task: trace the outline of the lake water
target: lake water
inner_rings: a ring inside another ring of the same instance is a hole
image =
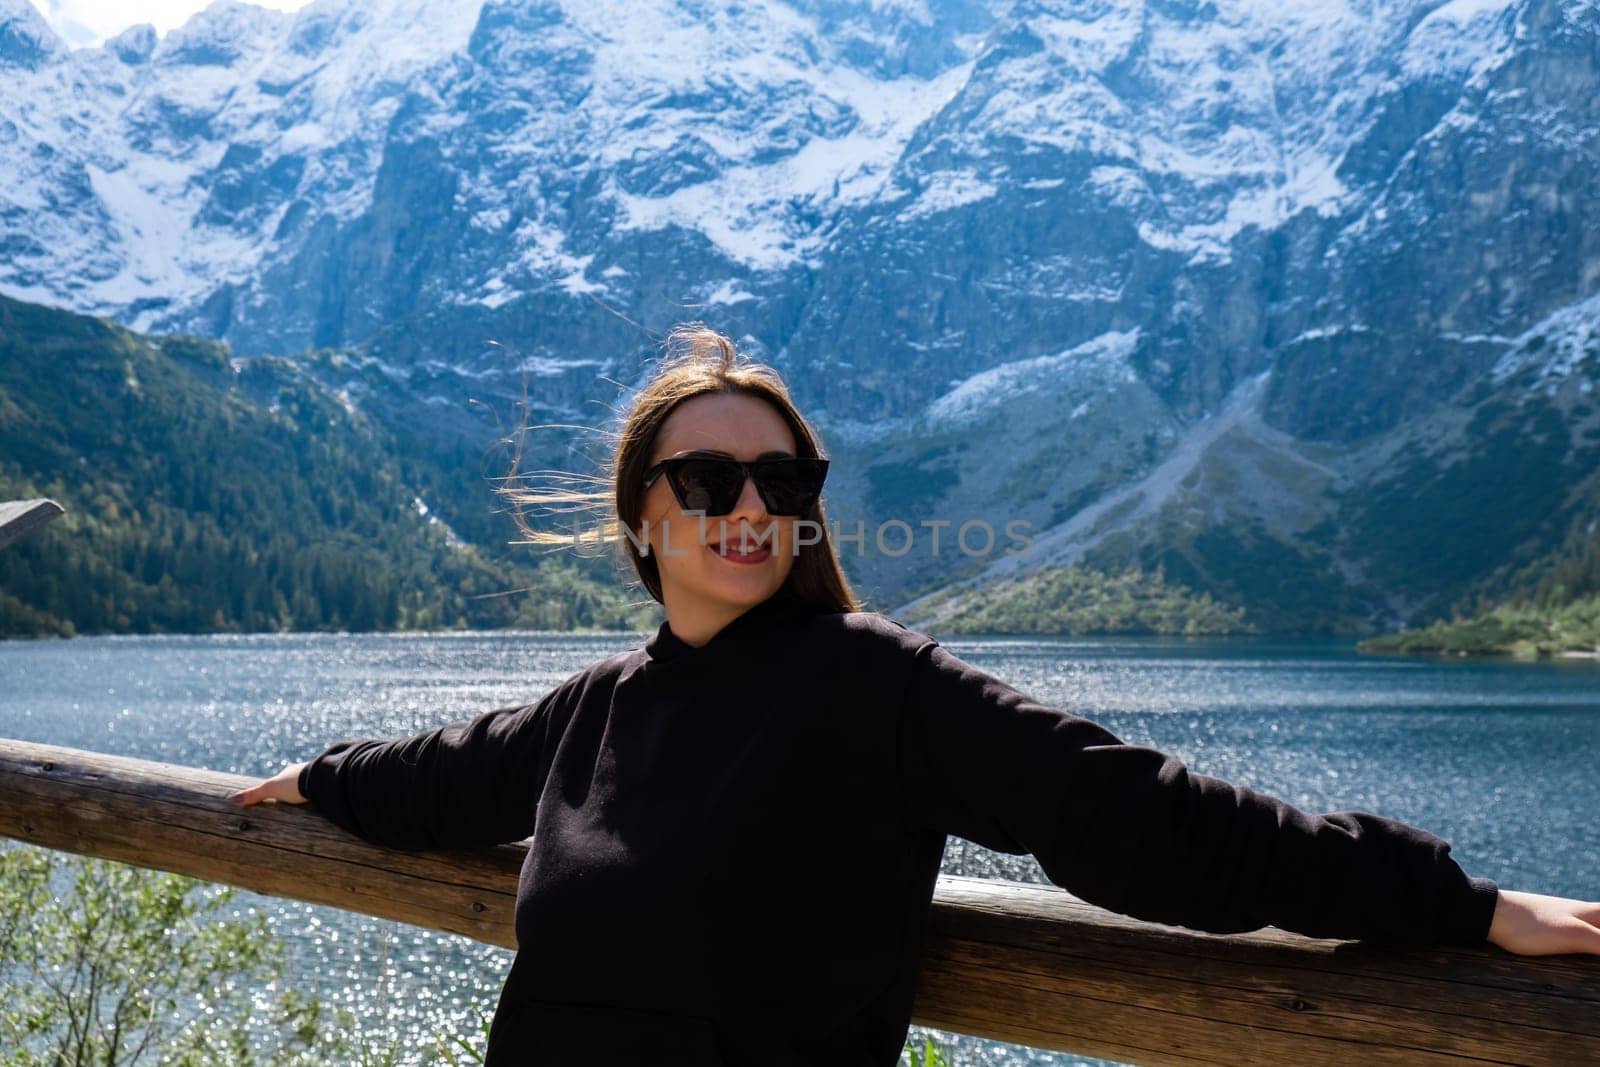
[[[947,641],[955,653],[1050,705],[1097,720],[1128,742],[1154,746],[1182,757],[1191,769],[1271,792],[1311,811],[1364,810],[1414,823],[1453,842],[1453,855],[1469,873],[1495,878],[1504,887],[1593,899],[1600,894],[1600,666],[1590,662],[1534,663],[1437,661],[1359,656],[1343,643],[1223,639],[995,639]],[[500,706],[533,701],[572,672],[643,639],[639,635],[494,634],[84,638],[58,642],[0,642],[0,736],[263,776],[347,736],[403,736]],[[332,1003],[355,1010],[371,1031],[417,1038],[450,1032],[477,1033],[477,1010],[491,1013],[511,954],[462,939],[325,909],[241,893],[292,945],[299,982]],[[1044,882],[1033,858],[997,855],[954,838],[944,858],[947,873]],[[937,1032],[963,1065],[1064,1064],[1096,1062]]]

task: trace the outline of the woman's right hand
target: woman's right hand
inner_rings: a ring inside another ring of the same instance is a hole
[[[250,787],[231,794],[228,799],[242,806],[248,806],[267,801],[292,804],[304,804],[308,802],[298,788],[299,775],[306,762],[288,765],[276,775]]]

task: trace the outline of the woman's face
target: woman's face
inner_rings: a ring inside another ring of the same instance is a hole
[[[782,586],[794,565],[793,546],[797,517],[770,516],[752,480],[746,479],[735,507],[728,515],[703,517],[682,511],[665,474],[652,483],[645,495],[641,518],[646,521],[650,549],[659,569],[664,600],[670,614],[707,611],[714,615],[736,614],[764,600]],[[677,405],[659,429],[649,463],[694,453],[708,453],[745,460],[796,456],[795,438],[783,418],[767,402],[747,395],[715,393],[697,396]],[[742,537],[752,551],[742,556],[739,551]]]

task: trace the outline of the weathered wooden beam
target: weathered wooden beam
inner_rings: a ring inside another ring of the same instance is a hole
[[[306,808],[268,804],[241,809],[226,796],[256,780],[241,776],[31,743],[0,740],[0,834],[51,848],[112,859],[242,887],[265,894],[338,907],[467,936],[494,945],[514,948],[513,905],[524,848],[513,845],[462,853],[396,851],[362,841]]]
[[[62,514],[64,510],[54,500],[42,499],[11,501],[0,501],[0,548],[5,548]]]
[[[1600,1062],[1600,959],[1585,956],[1517,957],[1492,949],[1397,950],[1269,930],[1224,936],[1141,922],[1082,903],[1052,887],[943,876],[937,886],[914,1018],[925,1025],[1021,1044],[1139,1063],[1259,1065],[1482,1064],[1567,1065]],[[416,854],[382,848],[353,837],[307,808],[265,805],[240,810],[225,797],[251,780],[240,776],[0,739],[0,835],[459,934],[513,948],[513,903],[524,846]]]

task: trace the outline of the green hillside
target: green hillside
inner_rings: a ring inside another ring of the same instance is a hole
[[[951,634],[1000,634],[1076,636],[1092,634],[1194,635],[1249,634],[1259,632],[1242,611],[1169,581],[1159,568],[1150,573],[1134,567],[1112,575],[1082,566],[1058,566],[987,585],[974,593],[955,586],[926,598],[903,620]]]
[[[1530,658],[1567,654],[1600,654],[1600,508],[1592,505],[1577,515],[1561,548],[1550,556],[1528,563],[1510,574],[1497,601],[1487,598],[1452,618],[1362,642],[1358,647],[1367,652],[1427,653],[1463,655],[1507,655]]]
[[[1505,605],[1466,620],[1435,623],[1425,628],[1403,631],[1362,642],[1359,647],[1364,652],[1424,653],[1466,655],[1509,655],[1524,659],[1567,654],[1600,654],[1600,596],[1589,596],[1550,610],[1526,605]]]
[[[223,345],[188,337],[142,337],[107,322],[0,297],[0,498],[49,496],[67,508],[66,516],[0,553],[0,636],[87,633],[414,629],[520,626],[551,628],[648,626],[651,613],[606,578],[607,563],[548,557],[493,558],[422,514],[414,485],[402,474],[393,437],[282,359],[235,359]]]

